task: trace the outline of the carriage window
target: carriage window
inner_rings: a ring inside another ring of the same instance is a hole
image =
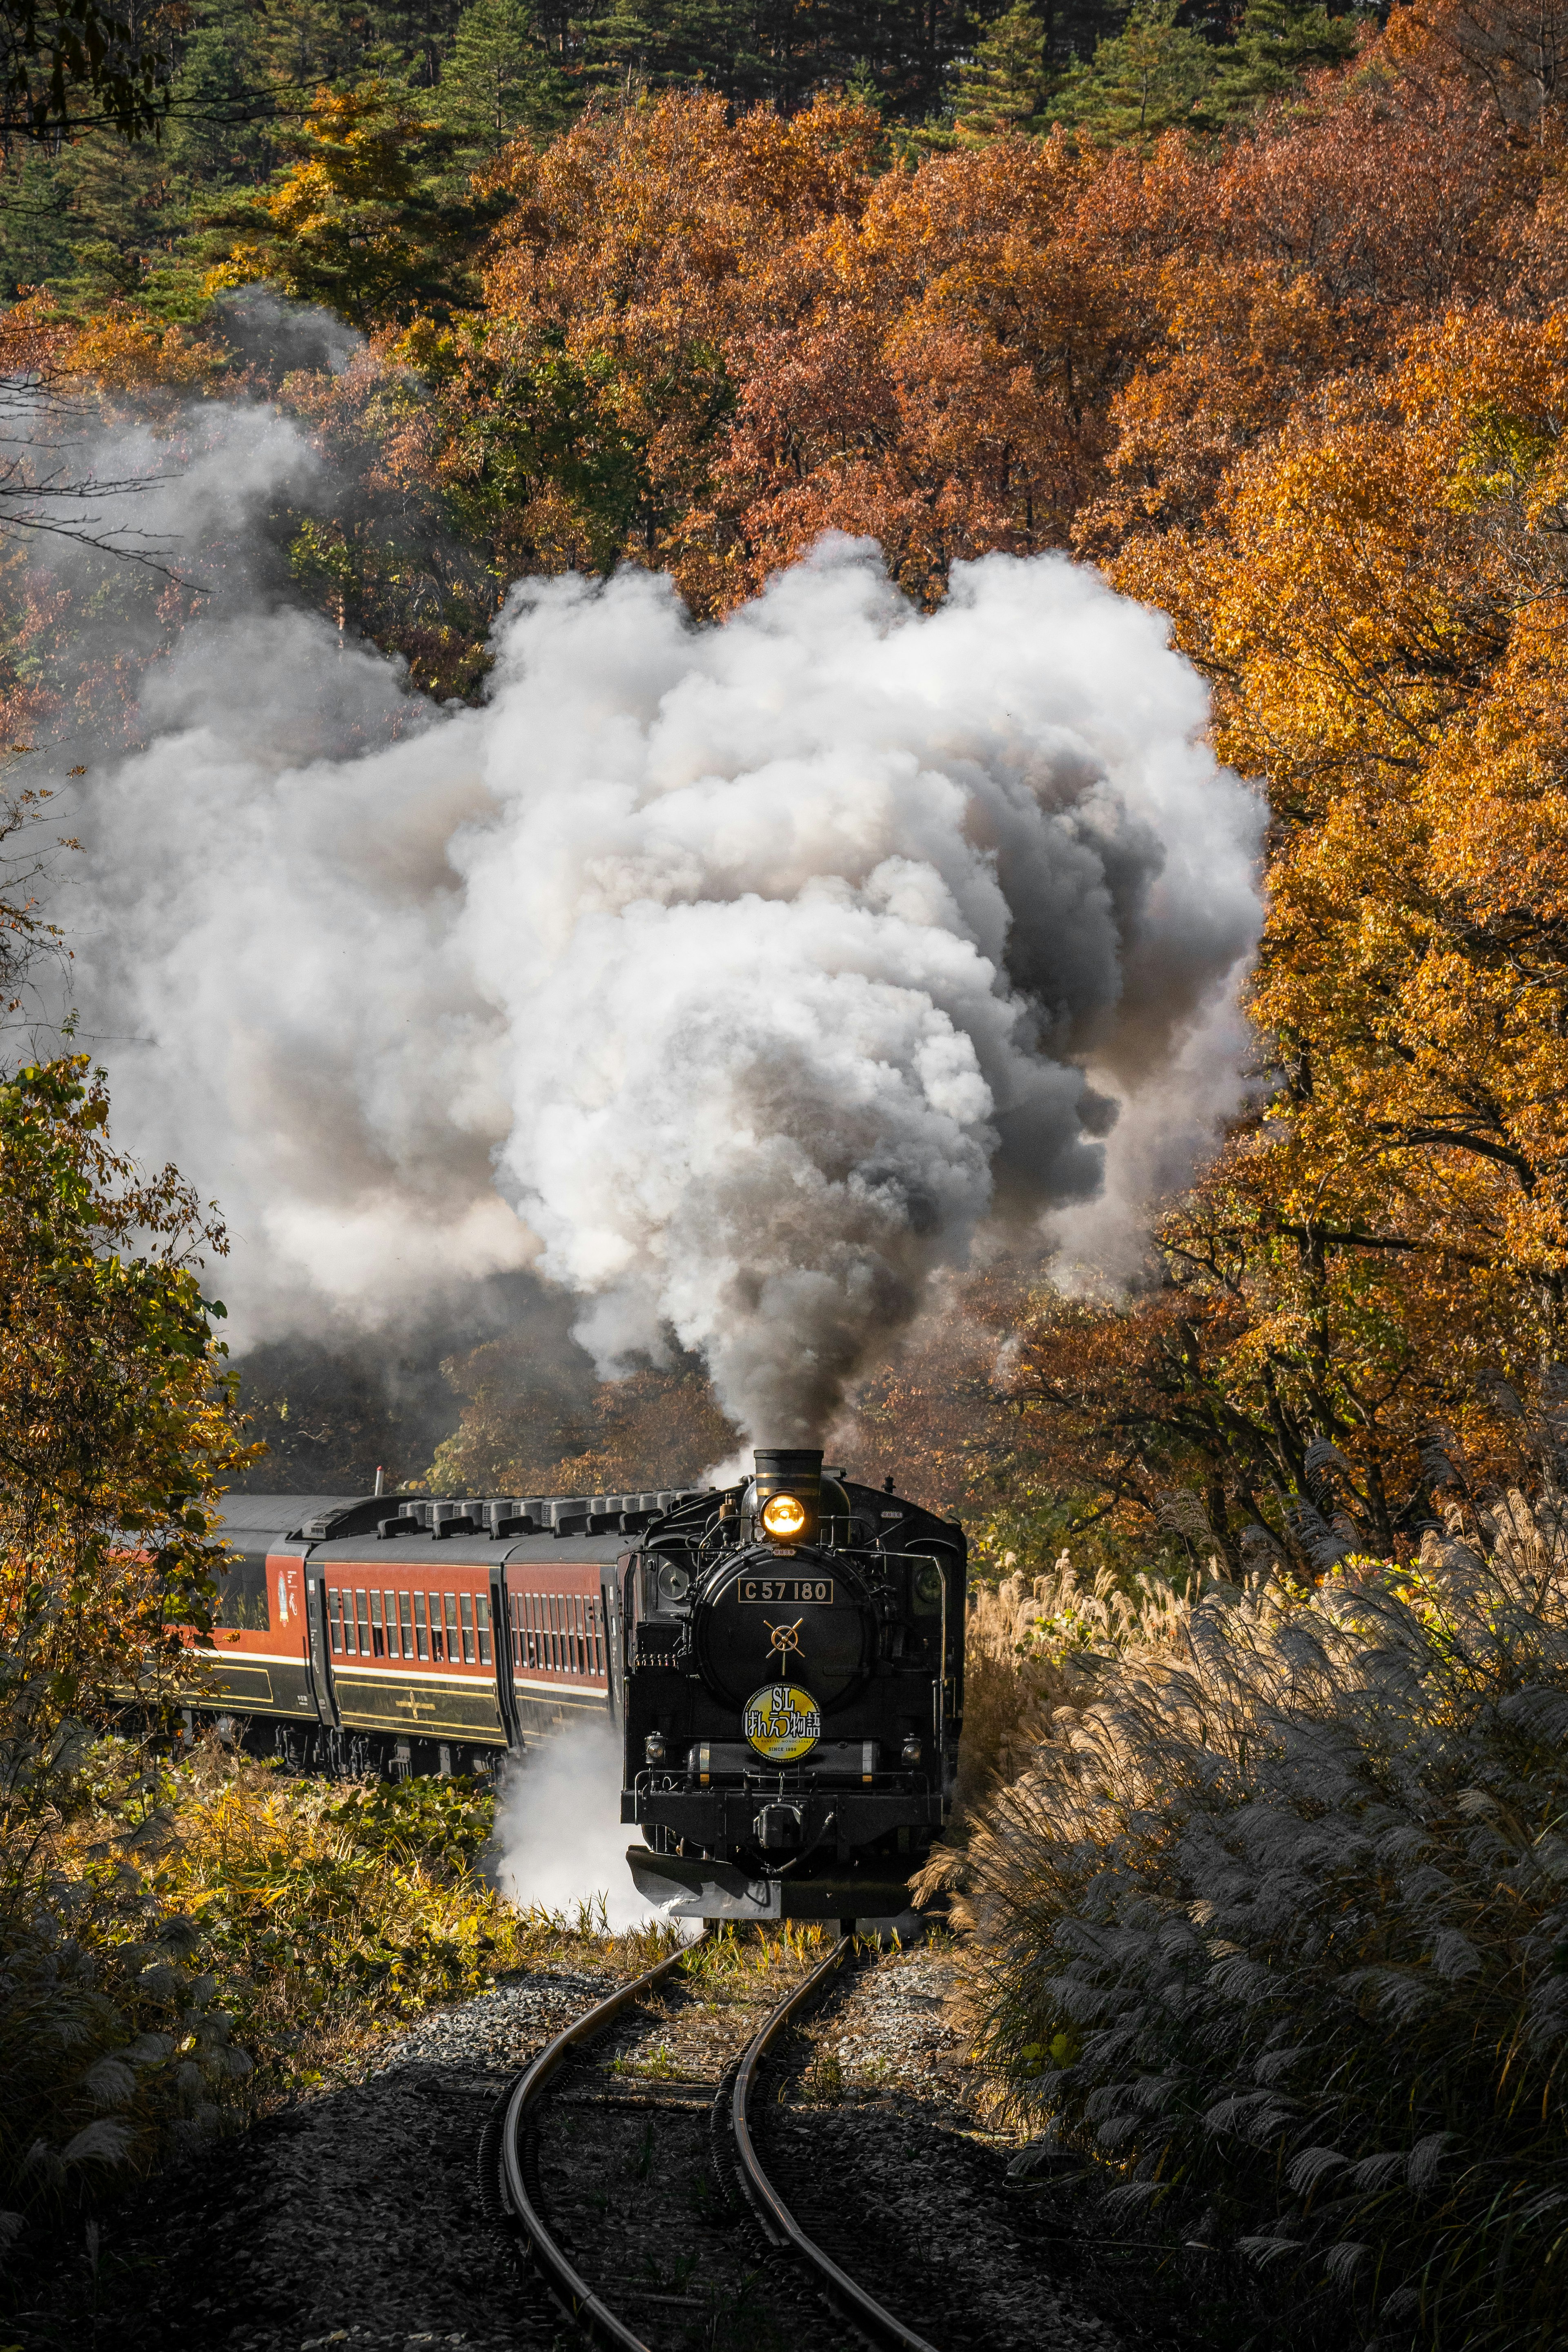
[[[537,1671],[542,1664],[538,1626],[538,1597],[531,1594],[525,1598],[525,1622],[528,1628],[527,1654],[529,1665]]]
[[[331,1650],[335,1655],[342,1650],[342,1624],[341,1593],[333,1588],[328,1593],[329,1614]]]
[[[475,1663],[474,1613],[471,1597],[465,1593],[460,1598],[463,1658],[467,1664]]]
[[[213,1612],[214,1624],[226,1628],[268,1631],[271,1625],[266,1559],[249,1556],[235,1560],[219,1571],[219,1587]]]
[[[442,1661],[445,1655],[444,1638],[442,1629],[441,1596],[433,1592],[429,1597],[430,1604],[430,1626],[431,1654],[434,1660]]]
[[[429,1655],[429,1648],[426,1623],[426,1596],[422,1591],[413,1594],[413,1604],[416,1631],[417,1654],[422,1660]]]
[[[412,1622],[410,1609],[410,1596],[405,1592],[401,1592],[398,1596],[401,1628],[401,1639],[402,1654],[406,1660],[415,1656]]]
[[[592,1648],[595,1674],[602,1674],[604,1667],[604,1655],[601,1626],[602,1612],[600,1601],[596,1599],[590,1603],[590,1618],[593,1630],[592,1638]]]
[[[372,1624],[372,1643],[373,1654],[379,1657],[385,1654],[383,1621],[382,1598],[380,1591],[373,1591],[369,1596]]]
[[[372,1655],[367,1593],[363,1591],[356,1591],[354,1597],[356,1616],[358,1622],[358,1639],[359,1654],[362,1657]]]
[[[457,1663],[460,1656],[457,1598],[453,1593],[444,1595],[446,1623],[446,1650],[448,1663]]]
[[[489,1601],[485,1596],[476,1598],[475,1605],[479,1661],[484,1664],[491,1664],[490,1616]]]

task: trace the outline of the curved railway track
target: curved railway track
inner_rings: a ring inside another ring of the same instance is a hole
[[[560,2216],[542,2179],[541,2123],[543,2105],[587,2050],[682,1972],[697,1946],[672,1956],[614,1993],[554,2038],[500,2095],[481,2134],[479,2156],[481,2198],[493,2222],[512,2231],[554,2301],[589,2341],[617,2352],[657,2352],[638,2327],[689,2344],[721,2342],[718,2316],[703,2315],[697,2298],[652,2292],[636,2281],[607,2287],[595,2255],[594,2222],[579,2195]],[[750,2218],[766,2248],[744,2284],[752,2293],[745,2334],[766,2331],[754,2290],[787,2319],[786,2340],[835,2352],[845,2344],[844,2322],[853,2337],[883,2352],[935,2352],[935,2347],[891,2312],[811,2233],[765,2160],[758,2123],[767,2063],[776,2048],[852,1957],[852,1942],[846,1937],[773,2006],[727,2068],[707,2102],[707,2155],[719,2189],[720,2210]],[[627,2315],[628,2299],[634,2310],[658,2305],[658,2327]],[[803,2330],[802,2301],[818,2306]]]

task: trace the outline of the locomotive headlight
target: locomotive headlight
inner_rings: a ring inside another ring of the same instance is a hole
[[[801,1501],[788,1492],[771,1496],[763,1506],[761,1515],[763,1528],[767,1535],[777,1540],[789,1541],[799,1538],[805,1532],[809,1515]]]

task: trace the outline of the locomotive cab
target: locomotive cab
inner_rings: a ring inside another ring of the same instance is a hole
[[[748,1917],[894,1916],[909,1908],[908,1882],[950,1813],[961,1718],[967,1548],[961,1529],[896,1496],[824,1472],[816,1449],[759,1449],[750,1482],[689,1499],[651,1528],[624,1567],[624,1820],[643,1831],[627,1857],[639,1889],[676,1916]]]

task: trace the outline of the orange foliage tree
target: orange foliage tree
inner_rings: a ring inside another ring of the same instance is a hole
[[[1495,1456],[1497,1433],[1482,1407],[1490,1374],[1527,1388],[1568,1346],[1568,808],[1563,791],[1564,507],[1568,347],[1559,318],[1521,321],[1478,305],[1419,331],[1384,375],[1346,381],[1232,467],[1208,526],[1136,541],[1120,558],[1118,577],[1173,611],[1180,638],[1215,679],[1217,744],[1226,758],[1268,780],[1277,824],[1268,918],[1251,1008],[1279,1058],[1278,1087],[1263,1117],[1161,1230],[1157,1286],[1136,1308],[1075,1331],[1047,1315],[1026,1350],[1032,1403],[1077,1451],[1079,1472],[1154,1509],[1161,1486],[1202,1465],[1217,1534],[1231,1507],[1279,1520],[1312,1491],[1306,1457],[1317,1443],[1342,1450],[1352,1532],[1389,1549],[1418,1502],[1434,1430],[1469,1421],[1472,1446]]]

